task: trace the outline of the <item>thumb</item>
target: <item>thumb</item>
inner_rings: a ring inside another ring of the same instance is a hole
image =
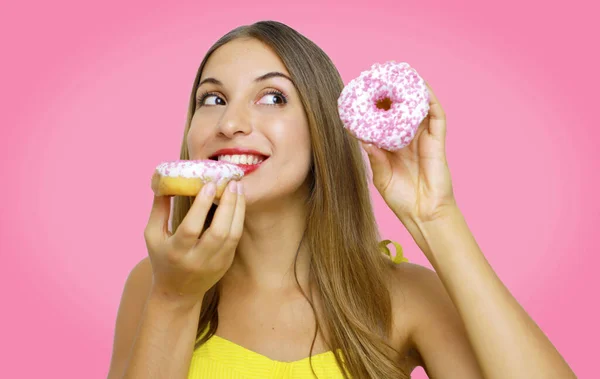
[[[382,190],[389,181],[391,174],[391,166],[387,156],[383,150],[371,144],[360,142],[366,152],[368,156],[370,163],[373,175],[373,183],[378,189]]]

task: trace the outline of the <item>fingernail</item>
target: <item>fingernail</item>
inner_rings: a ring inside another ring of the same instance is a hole
[[[238,194],[243,194],[244,192],[244,190],[242,182],[238,182],[237,191],[238,189]]]
[[[216,190],[215,184],[212,182],[208,182],[210,183],[205,184],[202,190],[203,194],[208,196],[212,196],[215,194]]]
[[[230,191],[230,192],[234,193],[237,192],[237,188],[236,181],[231,181],[228,186]]]

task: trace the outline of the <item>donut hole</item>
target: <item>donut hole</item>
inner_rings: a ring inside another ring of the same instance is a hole
[[[376,108],[387,111],[390,109],[391,109],[392,104],[392,100],[388,97],[386,97],[376,101],[375,106],[376,104]]]

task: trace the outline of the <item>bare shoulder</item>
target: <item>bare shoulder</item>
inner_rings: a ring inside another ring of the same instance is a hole
[[[406,307],[410,308],[410,312],[417,312],[414,314],[418,319],[423,315],[419,313],[423,311],[434,304],[446,303],[446,307],[452,304],[444,287],[436,272],[426,267],[417,264],[406,262],[398,264],[390,264],[390,288],[393,304],[403,308]],[[408,308],[403,311],[409,311]]]
[[[391,288],[397,289],[402,288],[406,290],[416,291],[423,290],[423,285],[425,285],[429,282],[439,280],[435,271],[423,266],[413,263],[405,262],[398,264],[389,263],[390,270],[391,274],[390,279]]]
[[[398,264],[394,264],[390,262],[389,269],[388,285],[392,303],[393,319],[397,329],[400,329],[400,334],[406,337],[412,346],[416,347],[415,335],[420,329],[424,327],[424,319],[436,306],[440,306],[440,299],[443,304],[446,299],[443,295],[445,291],[436,273],[432,270],[426,267],[416,264],[405,262]],[[446,308],[451,305],[445,304]]]
[[[140,318],[144,309],[151,285],[152,281],[152,267],[149,258],[145,257],[133,267],[129,274],[125,283],[117,315],[114,335],[113,350],[108,378],[119,377],[127,363],[128,355],[132,345]]]
[[[393,317],[396,326],[408,339],[412,348],[418,352],[419,366],[423,367],[430,377],[441,377],[481,378],[481,374],[461,318],[442,282],[436,272],[426,267],[416,264],[406,262],[394,265],[390,270],[390,292],[392,301]]]

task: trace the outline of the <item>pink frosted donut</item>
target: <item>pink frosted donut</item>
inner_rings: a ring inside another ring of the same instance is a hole
[[[343,89],[338,100],[338,108],[340,117],[346,129],[358,139],[389,151],[396,151],[408,145],[414,137],[418,127],[429,111],[429,92],[425,82],[408,63],[397,63],[393,61],[382,64],[376,63],[367,71],[363,71],[360,76],[350,81]]]
[[[233,164],[222,161],[206,160],[178,160],[160,163],[156,168],[152,178],[151,186],[154,193],[158,196],[171,196],[175,195],[184,196],[196,196],[205,184],[211,181],[217,183],[216,199],[220,198],[227,184],[231,180],[240,180],[244,175],[243,169]]]

